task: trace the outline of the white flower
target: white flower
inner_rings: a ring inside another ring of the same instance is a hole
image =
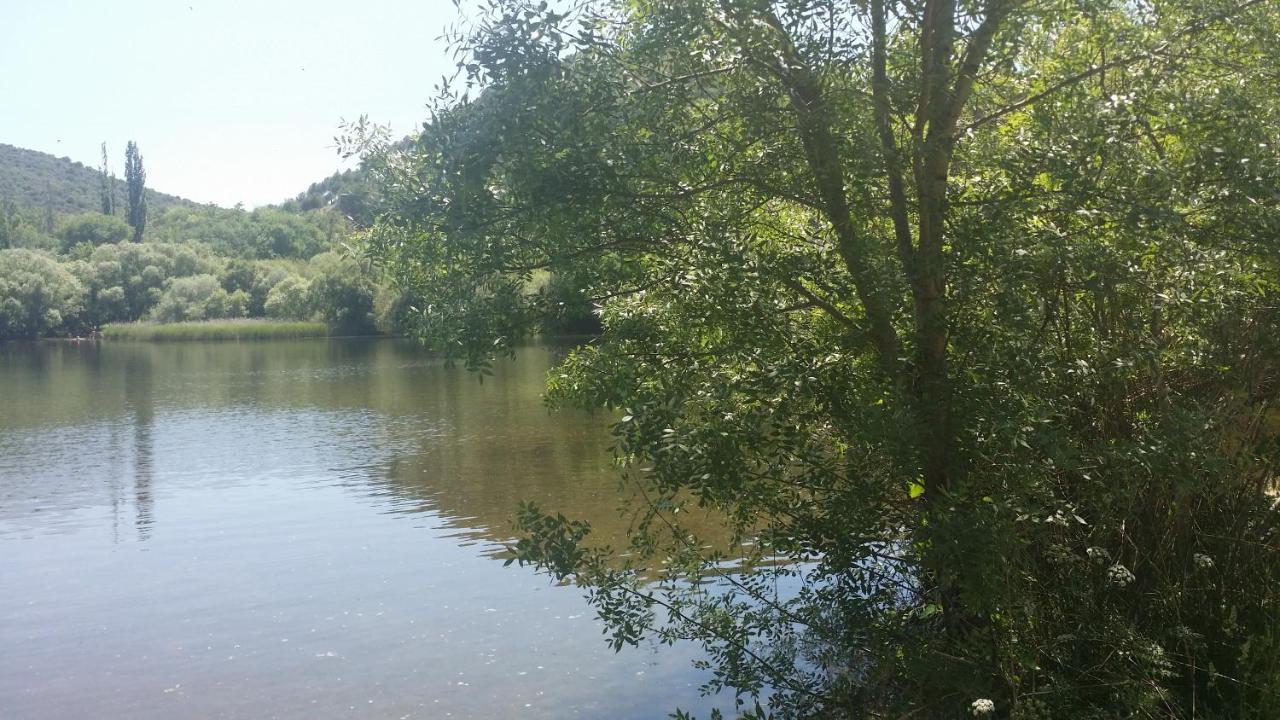
[[[1124,566],[1118,563],[1112,565],[1108,570],[1108,577],[1111,582],[1119,587],[1126,587],[1137,579],[1132,572]]]
[[[976,717],[986,715],[993,713],[995,709],[995,705],[993,701],[985,698],[975,700],[971,705],[971,713]]]
[[[1193,556],[1193,562],[1200,570],[1208,570],[1213,568],[1215,564],[1213,559],[1205,553],[1195,553]]]
[[[1093,546],[1086,549],[1087,556],[1092,560],[1100,564],[1111,559],[1109,553],[1105,548]]]

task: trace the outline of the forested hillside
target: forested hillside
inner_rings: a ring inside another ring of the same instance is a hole
[[[402,331],[414,304],[375,269],[348,256],[353,232],[372,223],[375,202],[364,167],[335,174],[281,205],[246,210],[203,205],[149,190],[141,231],[130,225],[124,178],[119,180],[113,214],[102,213],[101,172],[69,160],[4,145],[5,160],[0,173],[0,339],[87,334],[113,323],[144,321],[161,323],[248,317],[287,321],[324,320],[334,331],[349,334]],[[549,308],[544,325],[550,331],[579,331],[596,327],[580,293],[545,274],[529,279],[527,291],[544,297]]]
[[[336,333],[361,334],[395,330],[406,303],[388,288],[368,266],[346,257],[345,245],[354,227],[334,202],[243,210],[204,205],[148,189],[140,223],[130,211],[125,178],[118,178],[112,213],[103,213],[102,176],[98,170],[71,160],[0,144],[0,339],[86,334],[109,324],[143,320],[158,323],[250,317],[270,318],[277,321],[324,320]]]
[[[362,161],[356,168],[340,171],[310,185],[307,190],[277,206],[285,211],[296,212],[331,207],[357,227],[364,228],[372,224],[377,203],[376,186],[371,181],[369,167]],[[416,136],[410,135],[388,145],[388,150],[407,151],[413,147]]]
[[[64,213],[92,212],[100,210],[100,174],[98,170],[71,159],[0,143],[0,201],[10,201],[20,207]],[[182,198],[148,189],[146,195],[148,204],[153,210],[176,206],[197,207],[198,203]],[[123,194],[123,181],[118,181],[118,190]]]

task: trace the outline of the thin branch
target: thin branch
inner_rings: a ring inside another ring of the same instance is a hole
[[[1012,8],[1012,4],[1007,0],[988,0],[984,19],[970,40],[960,66],[947,113],[947,132],[954,133],[955,126],[972,92],[976,78],[985,60],[996,33]]]
[[[782,278],[783,284],[810,300],[813,304],[826,312],[830,317],[854,332],[860,333],[864,330],[859,324],[828,301],[807,288],[800,282],[792,278]]]
[[[901,158],[892,127],[887,67],[885,0],[872,0],[872,20],[873,42],[872,58],[873,70],[872,92],[875,120],[884,155],[885,170],[891,206],[891,212],[898,254],[908,278],[914,276],[915,254],[914,241],[910,227],[907,200],[901,166]]]
[[[655,90],[670,85],[717,75],[731,71],[738,66],[733,65],[690,73],[683,75],[669,78],[665,80],[637,88],[627,93],[632,95]]]

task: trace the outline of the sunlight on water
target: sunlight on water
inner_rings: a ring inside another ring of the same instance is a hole
[[[617,475],[609,460],[606,418],[546,412],[537,394],[556,351],[531,347],[483,383],[399,341],[320,341],[220,344],[48,344],[0,346],[0,645],[0,718],[321,718],[662,717],[676,706],[706,712],[690,649],[645,647],[612,654],[579,592],[494,560],[508,538],[516,500],[531,500],[593,522],[606,537],[621,537],[626,523],[615,515]]]

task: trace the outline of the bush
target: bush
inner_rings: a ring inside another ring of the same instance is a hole
[[[241,289],[229,294],[222,288],[215,276],[207,274],[174,279],[170,282],[151,314],[151,319],[161,322],[175,322],[236,317],[243,317],[248,301],[248,295]]]
[[[88,294],[86,315],[89,322],[96,325],[112,322],[133,321],[145,316],[159,301],[165,289],[165,283],[172,278],[215,273],[221,263],[201,245],[177,245],[154,243],[125,243],[98,246],[83,260],[72,264],[72,270],[86,287]]]
[[[375,333],[373,303],[376,287],[370,280],[366,271],[357,263],[349,259],[342,258],[333,253],[325,253],[314,257],[311,265],[319,270],[318,276],[311,282],[309,294],[311,305],[336,333],[358,335]]]
[[[243,290],[247,292],[253,288],[259,274],[259,270],[253,262],[238,258],[230,259],[219,275],[219,280],[223,288],[229,293],[238,290]]]
[[[330,212],[312,212],[300,215],[273,208],[261,208],[249,212],[212,207],[193,209],[174,207],[159,214],[153,220],[154,229],[149,228],[149,238],[171,243],[202,242],[220,254],[249,259],[286,258],[308,258],[320,252],[337,240],[336,232],[346,230],[346,223],[334,224]]]
[[[55,233],[60,243],[63,252],[68,252],[77,245],[83,243],[92,247],[122,242],[130,236],[131,230],[125,221],[117,217],[98,214],[82,214],[67,217],[59,225]]]
[[[44,253],[22,249],[0,250],[0,339],[31,338],[79,330],[79,317],[83,309],[84,291],[82,284],[53,257]]]
[[[249,316],[261,317],[266,315],[266,304],[270,293],[281,281],[290,276],[290,272],[283,267],[263,267],[256,276],[250,291]]]
[[[11,200],[0,201],[0,250],[22,248],[57,251],[59,244],[57,240],[39,231],[30,219]]]
[[[413,295],[385,286],[379,286],[375,294],[374,303],[374,324],[379,333],[396,334],[410,331],[416,314],[417,303]]]
[[[265,315],[270,318],[304,320],[314,316],[310,296],[310,281],[295,275],[289,275],[275,284],[268,293],[264,306]]]
[[[542,290],[543,313],[540,327],[543,332],[551,334],[596,334],[602,331],[601,321],[592,304],[581,289],[581,283],[570,276],[562,273],[555,273],[550,275],[545,286]]]

